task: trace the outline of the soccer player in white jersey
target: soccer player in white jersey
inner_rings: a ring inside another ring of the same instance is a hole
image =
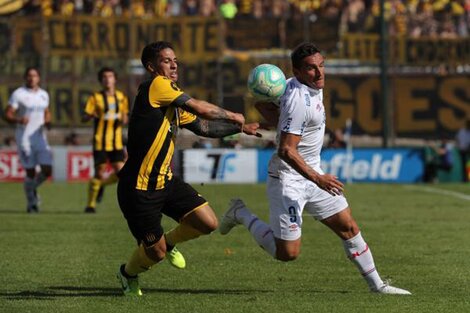
[[[16,125],[16,140],[21,163],[26,172],[24,184],[24,189],[27,200],[27,213],[39,213],[37,189],[52,173],[52,155],[47,140],[44,128],[49,126],[51,118],[49,108],[49,95],[45,90],[39,87],[40,79],[40,74],[37,68],[31,67],[26,69],[24,76],[25,81],[25,85],[16,89],[12,94],[5,111],[5,116],[7,121]],[[36,165],[40,165],[40,172],[36,172]]]
[[[279,108],[271,103],[258,103],[257,108],[270,123],[277,126],[279,146],[277,152],[270,161],[268,172],[267,191],[270,209],[270,221],[269,225],[254,216],[240,199],[232,200],[231,206],[223,216],[219,227],[221,234],[225,235],[236,225],[241,224],[246,227],[259,245],[274,258],[283,261],[295,260],[300,253],[302,216],[304,210],[328,227],[341,238],[347,256],[358,268],[372,292],[387,294],[411,294],[408,291],[388,285],[382,281],[376,269],[371,251],[364,240],[343,194],[343,184],[333,175],[323,173],[320,167],[320,156],[325,130],[325,111],[323,103],[324,71],[324,59],[319,50],[312,43],[304,43],[297,47],[291,54],[294,77],[288,79],[286,93],[281,97]]]

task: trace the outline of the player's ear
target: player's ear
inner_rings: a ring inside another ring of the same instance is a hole
[[[156,68],[152,62],[147,62],[146,67],[146,68],[149,72],[154,73],[156,72]]]

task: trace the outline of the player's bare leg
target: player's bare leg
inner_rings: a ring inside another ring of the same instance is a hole
[[[111,164],[113,171],[107,178],[101,179],[101,185],[98,193],[96,198],[96,202],[99,203],[101,202],[104,194],[104,187],[118,182],[118,177],[117,173],[120,171],[124,164],[124,162],[116,162]]]
[[[362,237],[358,226],[351,213],[351,209],[349,207],[340,212],[321,221],[324,224],[336,233],[343,241],[343,246],[348,257],[357,267],[369,286],[370,290],[373,292],[388,294],[411,294],[408,291],[385,284],[380,277],[376,269],[372,254],[367,244]]]
[[[301,240],[301,238],[300,238],[296,240],[285,240],[277,238],[274,237],[274,238],[276,245],[276,259],[286,262],[296,260],[300,254]]]
[[[186,241],[198,238],[199,236],[209,234],[217,229],[218,221],[213,210],[208,204],[205,204],[200,207],[196,208],[183,217],[179,225],[165,234],[167,245],[167,258],[172,265],[180,269],[185,268],[186,264],[185,260],[182,254],[176,249],[175,245]]]

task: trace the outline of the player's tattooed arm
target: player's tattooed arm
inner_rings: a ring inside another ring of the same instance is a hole
[[[191,123],[187,124],[181,126],[200,136],[212,138],[220,138],[238,133],[241,131],[240,126],[236,124],[222,120],[209,120],[197,118]],[[256,136],[261,137],[259,133],[256,132],[259,126],[257,122],[243,125],[243,132],[247,134]]]
[[[223,120],[230,121],[234,122],[239,125],[243,125],[245,122],[244,116],[241,114],[229,111],[221,108],[217,106],[206,101],[191,98],[185,102],[183,108],[205,119],[210,120]]]

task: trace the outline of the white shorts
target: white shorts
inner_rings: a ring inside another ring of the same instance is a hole
[[[267,192],[270,208],[270,225],[275,237],[285,240],[296,240],[301,237],[302,215],[304,209],[317,220],[322,220],[340,212],[349,206],[344,196],[334,196],[323,190],[312,182],[306,179],[283,181],[279,179],[268,176],[267,185]]]
[[[23,168],[28,169],[34,168],[38,165],[52,165],[52,154],[51,150],[49,146],[45,140],[40,140],[35,142],[29,147],[19,146],[18,148],[18,152],[20,159]]]

